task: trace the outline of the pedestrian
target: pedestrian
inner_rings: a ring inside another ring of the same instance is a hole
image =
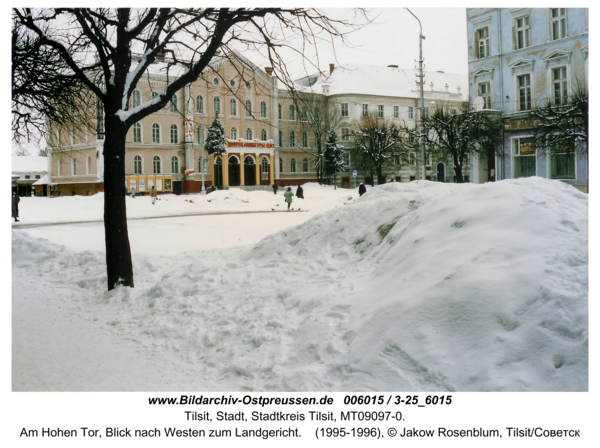
[[[304,199],[302,186],[298,185],[296,193],[296,197]]]
[[[276,195],[278,190],[278,186],[274,183],[272,186],[275,196]]]
[[[288,206],[288,211],[290,211],[290,206],[292,202],[292,199],[294,195],[291,190],[291,187],[288,187],[284,194],[285,200],[287,202]]]
[[[152,199],[152,205],[154,205],[156,200],[157,194],[157,192],[154,185],[153,185],[150,192],[150,195]]]
[[[131,197],[134,198],[135,198],[135,194],[136,190],[135,187],[131,187],[130,191],[131,193]]]
[[[362,196],[367,191],[365,185],[362,183],[360,183],[359,190],[358,189],[359,195],[360,196]]]
[[[16,223],[17,222],[19,221],[18,217],[19,213],[18,209],[18,205],[20,201],[20,198],[17,192],[13,192],[12,197],[12,217],[14,217]]]

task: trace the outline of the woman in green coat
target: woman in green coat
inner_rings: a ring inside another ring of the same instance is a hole
[[[287,202],[288,206],[288,211],[290,210],[290,206],[292,202],[293,194],[290,187],[288,187],[284,194],[285,200]]]

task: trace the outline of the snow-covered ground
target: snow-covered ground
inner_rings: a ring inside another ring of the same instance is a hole
[[[441,184],[421,181],[375,187],[360,199],[354,191],[305,185],[305,200],[295,198],[292,206],[302,208],[300,213],[271,212],[285,208],[282,195],[233,189],[204,196],[162,196],[154,207],[146,196],[127,200],[136,287],[106,291],[102,222],[14,228],[12,232],[13,328],[13,390],[260,390],[555,391],[588,390],[588,196],[560,182],[531,178],[480,185]],[[21,225],[57,222],[102,221],[102,194],[91,197],[25,198],[20,202]],[[211,212],[260,212],[203,216]],[[170,218],[133,219],[161,216]]]

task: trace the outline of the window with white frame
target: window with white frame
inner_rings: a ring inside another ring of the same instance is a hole
[[[200,145],[204,145],[205,139],[205,132],[204,127],[203,125],[199,125],[197,128],[197,143]]]
[[[230,132],[231,140],[236,140],[237,138],[237,129],[236,127],[232,127]]]
[[[291,170],[289,170],[293,173],[297,172],[296,171],[296,159],[294,158],[293,157],[290,161],[290,166]]]
[[[362,116],[364,117],[368,116],[368,104],[362,104]]]
[[[296,119],[296,115],[295,106],[293,105],[292,104],[289,108],[289,112],[290,120],[294,120]]]
[[[171,160],[171,172],[174,174],[179,174],[179,160],[177,156],[173,156]]]
[[[134,158],[134,174],[142,174],[142,158],[140,155],[136,155]]]
[[[575,169],[576,165],[574,145],[569,141],[557,144],[555,148],[551,148],[550,155],[550,178],[555,179],[575,179],[576,175]]]
[[[153,123],[152,128],[152,142],[155,143],[160,143],[161,139],[160,138],[160,125],[157,123]]]
[[[77,175],[77,166],[76,159],[74,158],[72,158],[72,175],[75,176]]]
[[[202,95],[198,95],[196,99],[196,109],[197,113],[203,114],[204,112],[204,100]]]
[[[383,118],[384,116],[384,105],[378,105],[377,114],[377,115],[379,118]]]
[[[246,133],[246,140],[252,140],[253,138],[253,132],[251,128],[247,128]]]
[[[281,131],[279,131],[278,136],[278,141],[279,147],[283,147],[283,132]]]
[[[267,118],[267,105],[265,101],[261,102],[261,118]]]
[[[408,109],[408,118],[410,119],[414,119],[414,108],[413,106],[409,106]]]
[[[141,95],[139,91],[138,90],[134,90],[132,94],[132,108],[134,108],[140,106],[141,102]]]
[[[351,161],[349,152],[343,152],[342,155],[344,162],[344,166],[346,170],[349,170],[350,168],[350,163]]]
[[[399,106],[393,106],[393,117],[397,119],[398,117],[399,119]]]
[[[142,125],[138,122],[133,124],[133,142],[136,143],[141,143],[142,139],[141,126]]]
[[[515,138],[513,141],[513,165],[514,169],[513,178],[531,177],[536,175],[536,161],[535,138]]]
[[[280,173],[284,172],[283,169],[283,159],[281,158],[279,158],[279,163]]]
[[[293,131],[292,130],[289,134],[289,145],[293,147],[294,145],[295,147],[295,132]]]
[[[341,132],[342,141],[349,141],[350,139],[350,132],[349,128],[343,128],[342,127]]]
[[[153,158],[153,174],[161,174],[161,161],[160,156],[156,155]]]
[[[309,163],[307,158],[304,158],[302,162],[303,170],[304,173],[308,172],[309,168]]]
[[[171,144],[177,144],[178,142],[178,128],[176,124],[172,124],[170,128],[170,138]]]
[[[530,20],[529,16],[523,16],[515,19],[515,29],[516,49],[520,49],[525,48],[531,46],[530,31],[529,20]]]
[[[489,27],[479,28],[476,32],[477,36],[477,43],[478,59],[489,57],[490,53]]]
[[[341,116],[343,117],[347,117],[349,116],[349,112],[348,103],[341,103]]]
[[[236,100],[232,98],[230,101],[230,115],[232,116],[236,116],[237,114],[237,102]]]
[[[304,148],[306,148],[310,145],[309,144],[308,132],[304,131],[302,137],[302,144]]]
[[[170,104],[170,112],[178,112],[178,100],[176,94],[174,94],[171,99]]]
[[[269,163],[266,157],[263,157],[261,163],[262,169],[262,173],[267,174],[268,172],[268,167]]]
[[[553,101],[556,106],[566,105],[568,100],[567,81],[567,68],[563,66],[563,67],[554,68],[551,70],[552,76]]]
[[[531,110],[531,75],[530,73],[517,76],[518,102],[518,110],[520,111]]]
[[[247,117],[251,117],[252,115],[252,104],[250,100],[248,100],[245,102],[246,116]]]
[[[556,40],[561,39],[566,37],[567,33],[566,8],[550,8],[551,22],[551,40]]]
[[[213,101],[214,105],[214,111],[215,115],[220,115],[221,113],[221,102],[219,97],[215,97]]]
[[[484,109],[491,109],[492,107],[491,85],[489,81],[485,82],[483,82],[478,84],[478,96],[480,96],[484,101]]]
[[[266,129],[262,129],[261,132],[261,139],[262,141],[266,141],[267,139],[267,133]]]
[[[278,119],[281,120],[283,119],[282,109],[282,105],[280,104],[278,104]]]
[[[305,106],[303,106],[302,109],[302,121],[308,121],[308,108]]]
[[[414,152],[410,152],[409,155],[409,165],[414,166],[416,163],[416,156]]]

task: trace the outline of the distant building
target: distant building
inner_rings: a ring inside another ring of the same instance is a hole
[[[537,152],[532,142],[532,130],[536,122],[531,119],[530,112],[533,108],[542,107],[550,101],[557,105],[566,105],[578,82],[588,85],[588,56],[589,10],[585,8],[467,8],[468,57],[469,63],[469,90],[471,105],[477,97],[483,98],[484,110],[499,111],[503,124],[503,154],[499,156],[489,155],[487,159],[475,160],[472,165],[473,182],[481,182],[535,176],[558,179],[587,192],[588,181],[587,153],[567,156],[558,149]]]
[[[337,177],[342,187],[351,187],[354,182],[370,184],[377,179],[371,179],[371,173],[363,170],[354,163],[350,156],[351,149],[354,144],[352,133],[362,116],[373,113],[390,120],[396,125],[414,128],[420,120],[420,95],[415,68],[401,68],[396,65],[390,65],[386,67],[355,64],[340,67],[330,64],[328,73],[310,75],[295,82],[317,94],[325,95],[334,105],[337,110],[336,127],[340,144],[347,148],[346,162],[346,171]],[[464,76],[437,71],[424,71],[424,84],[425,114],[439,106],[448,106],[460,109],[468,100],[468,78]],[[387,181],[408,182],[417,178],[419,155],[416,151],[405,160],[398,158],[384,168],[384,175]],[[433,159],[429,154],[426,163],[426,179],[444,182],[453,182],[454,178],[453,166],[450,160]],[[359,177],[353,181],[351,174],[356,169]]]
[[[12,169],[13,189],[18,192],[19,196],[31,196],[33,192],[37,196],[41,196],[45,195],[46,187],[34,185],[35,183],[47,178],[49,160],[47,157],[33,156],[12,156]]]

